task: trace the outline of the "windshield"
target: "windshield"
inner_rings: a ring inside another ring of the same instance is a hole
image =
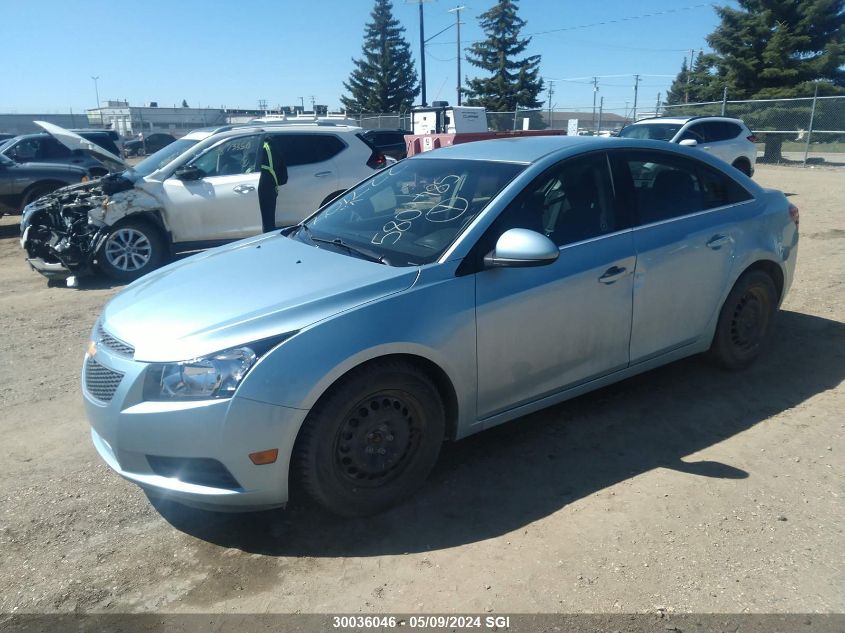
[[[385,170],[348,192],[305,223],[308,230],[295,231],[291,235],[306,242],[311,241],[322,246],[326,241],[350,252],[354,249],[383,258],[384,262],[397,266],[426,264],[435,261],[467,226],[514,177],[524,169],[523,165],[483,161],[417,158],[403,161]]]
[[[151,155],[136,165],[133,169],[134,173],[141,177],[145,177],[163,167],[177,157],[195,145],[199,141],[184,139],[180,139],[170,144]]]
[[[671,141],[683,125],[682,123],[651,123],[647,124],[638,124],[630,125],[622,129],[619,135],[620,137],[651,140]]]

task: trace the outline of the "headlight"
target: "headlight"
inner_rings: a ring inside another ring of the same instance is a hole
[[[259,357],[251,347],[244,346],[227,350],[194,360],[176,363],[154,364],[148,368],[145,381],[144,400],[182,400],[227,398],[231,397],[244,377]]]

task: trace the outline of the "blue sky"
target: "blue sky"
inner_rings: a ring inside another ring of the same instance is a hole
[[[127,99],[135,106],[152,100],[169,107],[186,99],[191,106],[257,107],[258,99],[266,99],[270,106],[299,104],[299,97],[338,109],[344,81],[353,68],[351,58],[360,56],[364,28],[374,0],[240,0],[236,2],[185,0],[176,1],[64,0],[0,0],[0,15],[4,36],[0,112],[80,112],[96,103],[93,76],[98,76],[99,99]],[[639,110],[653,108],[658,92],[665,93],[689,49],[706,48],[705,38],[718,22],[711,5],[697,0],[599,0],[591,2],[560,0],[520,0],[520,16],[528,22],[522,34],[534,34],[528,53],[542,55],[541,75],[556,80],[552,102],[559,109],[592,106],[592,76],[598,76],[599,92],[608,110],[632,105],[634,74],[640,73]],[[427,98],[456,101],[456,30],[453,26],[426,44]],[[463,3],[461,38],[464,45],[483,36],[476,17],[492,6],[495,0],[429,0],[424,5],[426,38],[455,23],[450,9]],[[419,69],[418,5],[402,0],[393,0],[395,15],[405,27]],[[475,76],[479,70],[462,61],[462,75]]]

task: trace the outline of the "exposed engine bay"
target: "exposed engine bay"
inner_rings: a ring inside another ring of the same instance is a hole
[[[108,235],[109,227],[104,220],[106,208],[110,195],[134,188],[133,182],[120,174],[113,174],[94,181],[63,188],[38,199],[25,209],[21,222],[21,244],[27,254],[27,260],[33,268],[49,278],[64,278],[74,275],[86,274],[90,271],[99,250]]]

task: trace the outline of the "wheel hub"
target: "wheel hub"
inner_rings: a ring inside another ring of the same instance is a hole
[[[357,405],[348,415],[339,432],[336,447],[336,465],[345,478],[350,479],[358,485],[380,485],[398,473],[407,462],[417,443],[419,431],[415,425],[412,412],[404,401],[396,396],[379,395]]]
[[[134,272],[144,267],[150,260],[152,253],[152,247],[146,235],[135,229],[129,227],[120,229],[110,235],[105,245],[105,256],[109,264],[119,270],[126,272]]]

